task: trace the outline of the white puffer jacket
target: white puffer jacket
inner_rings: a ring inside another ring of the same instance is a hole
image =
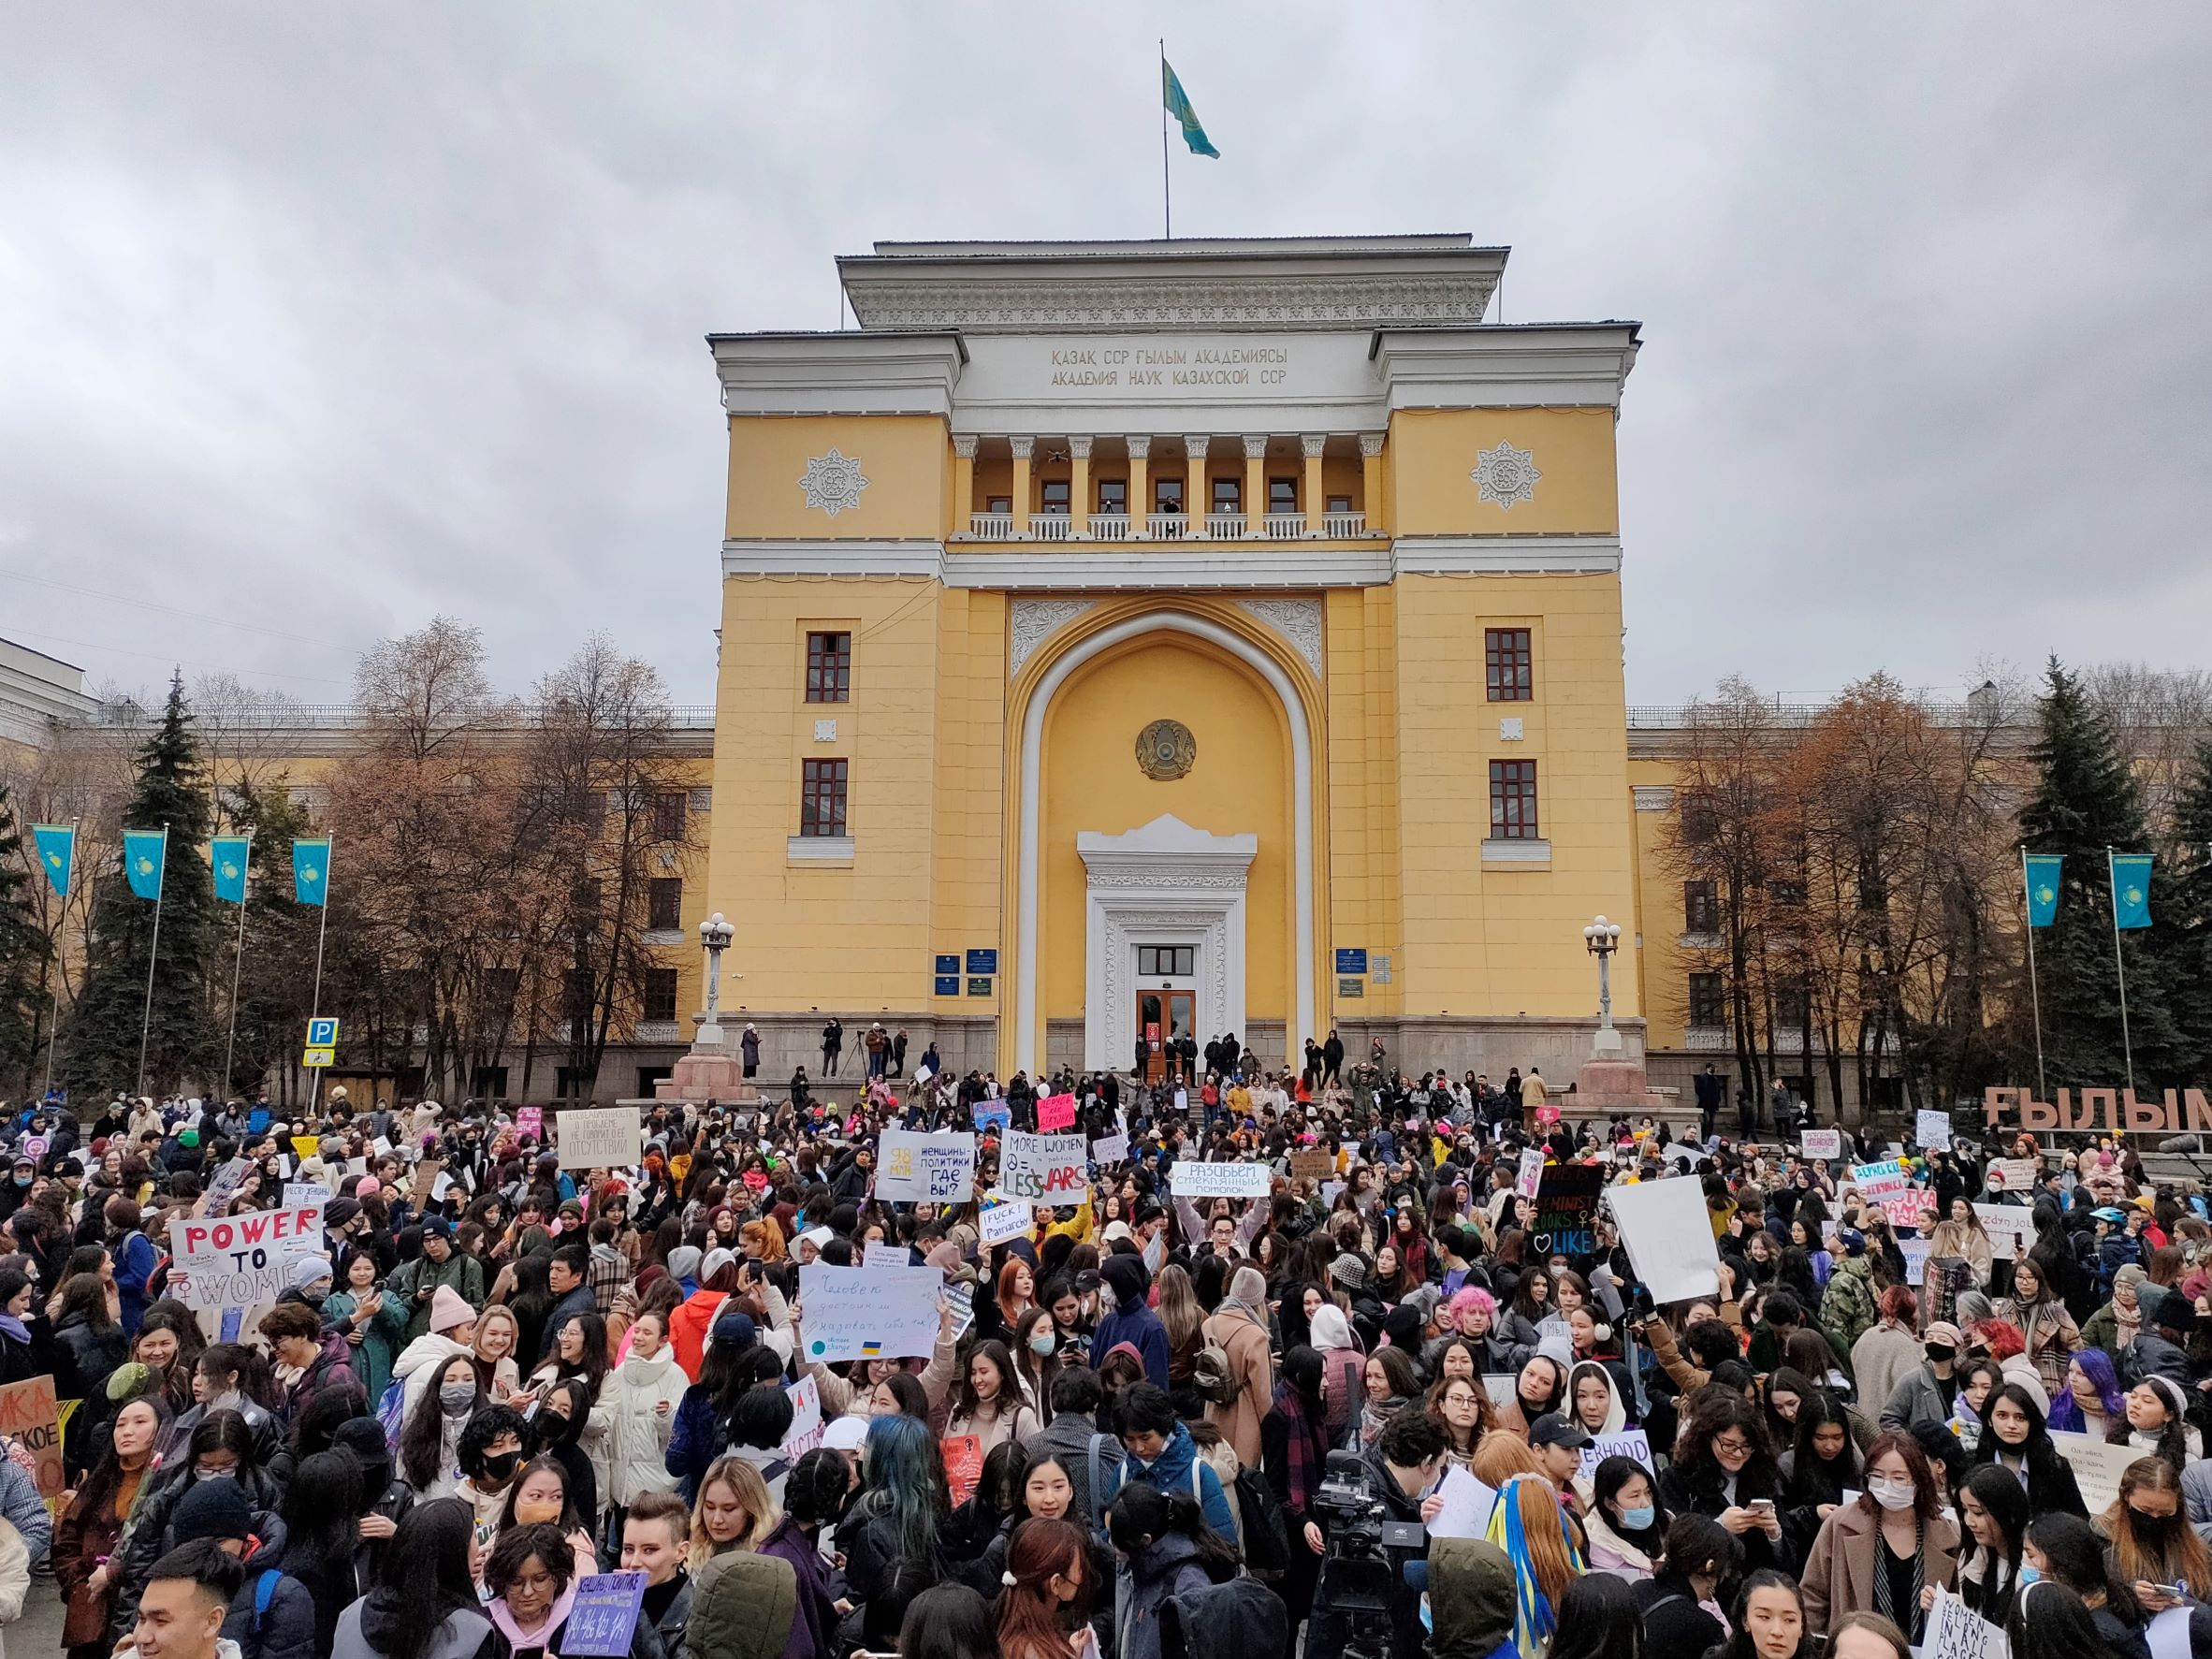
[[[665,1346],[650,1361],[633,1354],[606,1376],[600,1397],[608,1423],[604,1451],[607,1482],[602,1486],[603,1501],[626,1507],[646,1492],[675,1492],[678,1480],[665,1470],[665,1452],[675,1425],[677,1409],[689,1381],[669,1346]]]

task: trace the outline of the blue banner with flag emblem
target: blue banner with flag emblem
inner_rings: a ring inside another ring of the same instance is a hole
[[[131,891],[141,899],[158,901],[161,895],[166,862],[167,831],[127,831],[124,833],[124,870]]]
[[[1192,153],[1218,159],[1219,152],[1213,146],[1175,73],[1163,58],[1161,64],[1163,78],[1163,98],[1166,110],[1178,124],[1188,149]]]
[[[241,905],[245,903],[251,837],[247,836],[218,836],[211,838],[211,870],[215,895],[218,899]]]
[[[296,901],[304,905],[321,906],[325,904],[331,842],[327,837],[317,839],[295,839],[293,857],[295,875]]]
[[[2062,855],[2025,855],[2023,860],[2029,926],[2046,927],[2054,925],[2061,876]]]
[[[72,874],[76,833],[76,825],[40,824],[31,825],[39,865],[55,895],[66,897]]]
[[[2149,888],[2153,859],[2151,855],[2109,853],[2115,926],[2119,929],[2147,928],[2152,923],[2149,906]]]

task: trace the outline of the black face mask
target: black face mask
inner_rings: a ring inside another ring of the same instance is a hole
[[[482,1461],[487,1478],[498,1483],[503,1483],[513,1476],[519,1464],[521,1455],[517,1450],[486,1456]]]
[[[1956,1348],[1942,1345],[1928,1345],[1925,1350],[1929,1361],[1936,1363],[1944,1363],[1953,1361],[1956,1357]]]
[[[2128,1512],[2130,1523],[2136,1534],[2147,1540],[2161,1544],[2173,1535],[2178,1519],[2178,1515],[2154,1517],[2131,1507]]]

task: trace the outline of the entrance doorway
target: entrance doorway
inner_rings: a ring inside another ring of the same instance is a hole
[[[1142,1075],[1149,1083],[1184,1075],[1186,1063],[1176,1045],[1192,1033],[1196,1015],[1196,992],[1163,986],[1138,992],[1135,1025],[1143,1045]]]

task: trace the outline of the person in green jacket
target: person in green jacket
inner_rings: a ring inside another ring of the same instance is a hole
[[[1836,1263],[1822,1300],[1819,1321],[1841,1354],[1848,1355],[1862,1334],[1879,1321],[1879,1298],[1873,1283],[1872,1267],[1864,1235],[1854,1229],[1841,1229],[1838,1233],[1845,1253]]]
[[[482,1264],[473,1257],[454,1251],[449,1225],[443,1216],[431,1215],[422,1223],[422,1257],[401,1264],[387,1281],[386,1294],[408,1313],[402,1339],[394,1345],[397,1351],[429,1332],[430,1302],[437,1288],[449,1287],[473,1308],[481,1309],[486,1297]]]
[[[348,1343],[351,1366],[373,1409],[390,1380],[398,1342],[407,1326],[410,1309],[397,1298],[377,1286],[378,1260],[371,1251],[349,1247],[339,1269],[340,1284],[327,1298],[322,1310],[326,1327],[343,1335]]]

